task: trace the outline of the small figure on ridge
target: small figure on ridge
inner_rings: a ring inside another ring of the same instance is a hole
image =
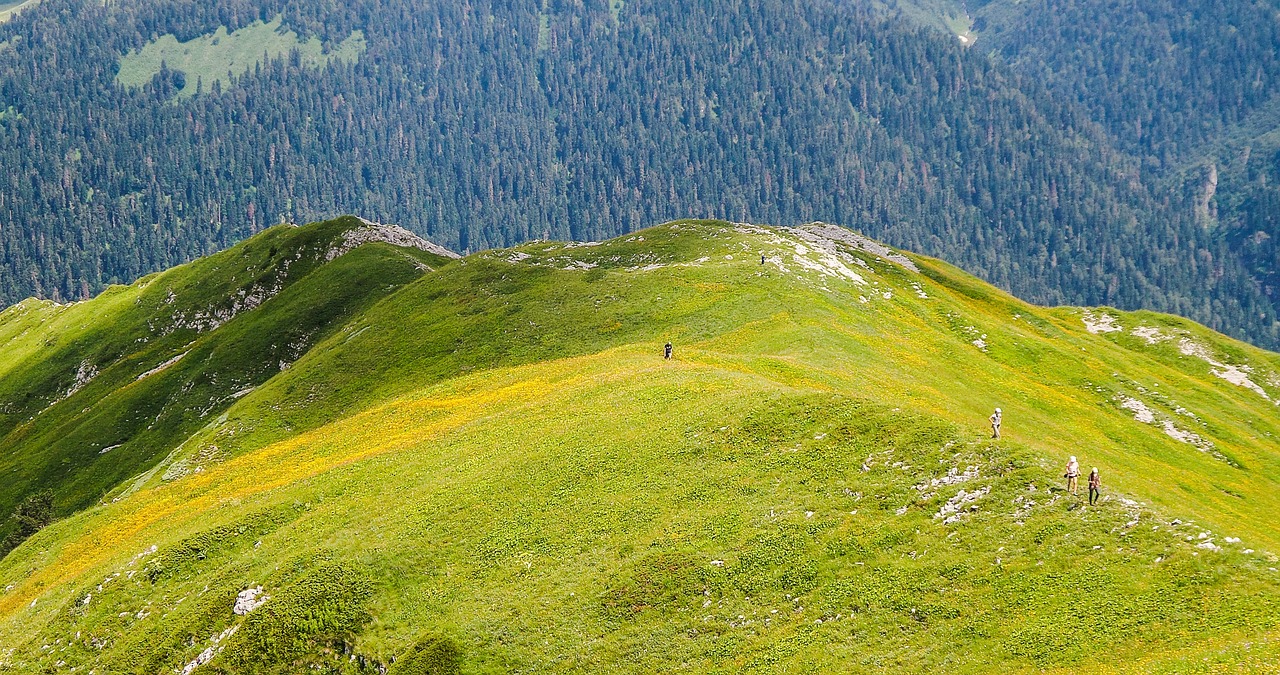
[[[1001,409],[997,407],[994,412],[989,418],[993,433],[992,439],[1000,439],[1001,436],[1000,431],[1002,420],[1002,413]]]
[[[672,343],[668,341],[665,345],[664,350],[664,357],[667,361],[671,359],[673,354],[673,348]]]
[[[1067,490],[1073,495],[1078,496],[1078,487],[1079,465],[1076,456],[1071,456],[1067,464],[1064,476],[1067,480]]]

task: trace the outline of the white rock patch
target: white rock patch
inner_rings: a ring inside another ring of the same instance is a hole
[[[1193,432],[1181,429],[1168,419],[1163,422],[1163,430],[1169,436],[1181,442],[1190,444],[1195,446],[1203,451],[1208,451],[1214,449],[1214,444],[1198,435]]]
[[[831,277],[847,279],[861,285],[867,285],[866,280],[860,275],[852,270],[832,252],[819,250],[814,252],[816,259],[809,257],[810,250],[802,244],[796,243],[793,262],[801,268]]]
[[[78,368],[72,385],[63,396],[64,399],[70,397],[79,391],[93,379],[99,372],[95,365],[86,360],[81,362]]]
[[[1154,414],[1143,402],[1133,398],[1125,398],[1121,403],[1121,407],[1134,412],[1134,419],[1142,423],[1149,424],[1155,423],[1155,418]]]
[[[823,248],[835,248],[835,242],[840,242],[851,246],[856,250],[860,250],[882,258],[913,272],[919,272],[918,267],[907,257],[880,243],[865,237],[845,228],[825,223],[815,222],[791,229],[797,236],[816,244]]]
[[[1266,392],[1263,388],[1250,379],[1252,369],[1246,365],[1232,365],[1223,363],[1216,360],[1205,346],[1187,338],[1182,338],[1179,343],[1179,350],[1182,354],[1199,358],[1210,365],[1212,374],[1235,385],[1244,387],[1258,394],[1268,401],[1275,402]]]
[[[944,524],[951,524],[959,521],[963,515],[961,511],[964,506],[976,501],[990,492],[990,486],[969,492],[962,489],[944,504],[934,516],[934,519],[943,519]]]
[[[247,615],[265,603],[271,596],[265,595],[261,586],[251,588],[240,591],[233,607],[233,613],[239,616]]]
[[[1036,501],[1024,496],[1017,496],[1012,502],[1016,507],[1013,515],[1016,520],[1020,522],[1028,516],[1037,503]]]
[[[188,352],[183,352],[179,354],[138,376],[135,381],[139,381],[147,377],[158,373],[166,369],[180,361]]]
[[[216,636],[210,637],[211,646],[202,651],[198,656],[186,665],[181,672],[182,675],[190,675],[200,666],[212,660],[222,649],[221,643],[233,635],[238,630],[238,626],[232,626]]]
[[[979,468],[971,465],[962,473],[955,467],[951,467],[945,476],[928,480],[913,486],[921,495],[921,499],[928,499],[933,498],[936,488],[960,484],[979,477]]]
[[[1171,336],[1167,336],[1158,329],[1150,326],[1139,326],[1131,330],[1131,334],[1144,340],[1150,345],[1154,345],[1166,340],[1171,339]]]
[[[325,260],[331,261],[365,243],[381,242],[399,246],[415,248],[444,257],[458,259],[459,255],[427,240],[399,226],[377,223],[361,218],[362,226],[343,233],[343,242],[326,251]]]
[[[1083,315],[1082,320],[1087,331],[1093,334],[1101,334],[1121,331],[1121,327],[1117,323],[1117,317],[1106,313],[1094,314],[1093,312],[1086,310]]]
[[[1178,441],[1192,445],[1202,452],[1212,453],[1217,459],[1230,462],[1226,456],[1217,451],[1213,442],[1178,426],[1171,420],[1166,418],[1162,419],[1157,416],[1155,412],[1143,402],[1134,398],[1121,396],[1120,401],[1121,408],[1132,411],[1136,421],[1146,424],[1159,424],[1165,434]]]
[[[919,491],[924,492],[939,487],[959,484],[979,477],[980,471],[978,467],[974,466],[970,466],[962,473],[955,467],[950,468],[945,476],[932,479],[914,486]]]

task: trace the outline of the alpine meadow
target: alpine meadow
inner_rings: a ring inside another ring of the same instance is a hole
[[[1280,352],[1280,0],[25,0],[0,3],[0,673],[183,675],[474,675],[506,673],[802,673],[1280,675]]]
[[[776,228],[712,221],[678,221],[596,244],[541,242],[449,259],[403,231],[350,218],[298,228],[279,225],[228,251],[69,307],[31,300],[0,314],[8,359],[3,377],[38,392],[4,441],[11,449],[48,427],[62,429],[42,482],[67,513],[0,560],[0,655],[13,671],[236,672],[781,671],[1056,672],[1104,650],[1098,672],[1265,672],[1280,659],[1276,513],[1280,508],[1280,358],[1170,315],[1027,305],[938,260],[901,252],[832,225]],[[1094,507],[1064,491],[1060,467],[1071,453],[1102,469],[1104,498]],[[122,350],[84,339],[84,316],[112,317]],[[348,276],[369,268],[397,282],[371,293]],[[136,450],[103,432],[138,417]],[[984,415],[998,405],[1006,416],[1001,440],[991,440]],[[216,339],[228,355],[214,359],[200,344]],[[303,323],[321,305],[345,309]],[[107,466],[129,478],[106,487]]]

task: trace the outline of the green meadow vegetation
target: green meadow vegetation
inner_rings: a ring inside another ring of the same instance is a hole
[[[971,30],[972,20],[969,14],[969,3],[959,2],[955,0],[896,0],[890,3],[883,0],[873,0],[869,4],[877,11],[889,14],[897,14],[911,22],[945,31],[958,37],[964,36],[963,44],[970,44],[974,36]],[[974,4],[973,9],[985,8],[987,1]]]
[[[421,251],[377,243],[361,246],[330,262],[324,258],[360,221],[345,219],[307,228],[279,226],[222,253],[143,279],[128,287],[114,287],[91,301],[66,305],[29,299],[0,313],[0,476],[0,512],[8,513],[28,495],[47,488],[56,490],[58,510],[65,514],[97,502],[113,487],[156,464],[166,453],[238,399],[288,366],[311,346],[382,297],[413,280],[442,259]],[[7,534],[17,525],[9,521],[0,525],[0,534]]]
[[[119,343],[156,333],[142,317],[173,317],[173,310],[135,299],[176,295],[185,308],[219,303],[277,255],[315,261],[284,290],[222,325],[173,340],[226,349],[226,357],[180,360],[168,369],[185,406],[208,405],[165,434],[135,430],[148,459],[131,461],[103,498],[69,507],[77,482],[54,483],[58,519],[0,560],[0,664],[16,672],[347,673],[648,672],[1068,672],[1268,672],[1280,658],[1280,534],[1273,517],[1280,509],[1280,358],[1167,314],[1028,305],[938,260],[902,253],[830,226],[768,228],[714,221],[678,221],[598,243],[537,242],[451,260],[383,241],[361,245],[333,259],[304,252],[329,249],[363,224],[345,219],[297,228],[274,228],[229,251],[67,308],[29,302],[0,314],[0,400],[10,405],[36,368],[74,378],[79,357],[44,348],[96,324],[76,307],[119,305]],[[270,363],[304,317],[318,326],[287,366],[262,369],[254,387],[229,400],[192,384],[222,362]],[[100,370],[73,407],[113,405],[128,420],[130,383]],[[1062,489],[1067,455],[1102,470],[1104,498],[1096,507]],[[985,417],[998,405],[1005,412],[1004,438],[992,440]],[[360,271],[380,264],[401,275],[392,284]],[[145,372],[159,355],[130,361]]]
[[[121,57],[116,79],[121,86],[137,88],[148,83],[164,69],[175,73],[174,95],[180,98],[191,97],[202,87],[205,91],[228,87],[234,79],[269,61],[286,57],[296,50],[301,64],[320,69],[330,61],[353,62],[365,51],[366,45],[362,30],[357,30],[341,42],[327,49],[316,36],[303,41],[296,32],[282,26],[283,16],[277,16],[270,22],[259,21],[231,32],[220,26],[214,33],[183,42],[171,34],[166,34]]]

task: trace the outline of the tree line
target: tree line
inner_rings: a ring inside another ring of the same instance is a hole
[[[1010,57],[966,48],[949,36],[835,0],[634,0],[616,11],[607,0],[476,0],[468,3],[404,0],[303,3],[292,0],[219,0],[208,2],[46,0],[0,27],[0,302],[30,295],[71,300],[215,250],[281,220],[304,222],[348,212],[402,225],[463,253],[538,238],[600,239],[677,217],[698,216],[780,224],[822,220],[852,227],[893,244],[941,256],[1031,301],[1149,308],[1175,312],[1263,345],[1280,345],[1272,301],[1257,277],[1267,240],[1253,256],[1197,216],[1197,194],[1148,177],[1155,146],[1133,145],[1100,121],[1099,104],[1072,99],[1071,89]],[[360,28],[369,46],[360,61],[310,69],[296,56],[268,61],[181,101],[173,96],[191,74],[162,69],[143,89],[123,89],[114,80],[120,56],[168,33],[184,40],[282,15],[286,27],[333,45]]]

